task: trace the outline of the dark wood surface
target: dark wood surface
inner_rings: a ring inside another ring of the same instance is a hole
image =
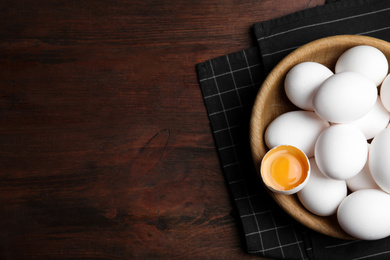
[[[141,1],[122,0],[108,1],[50,0],[46,1],[2,0],[0,6],[0,259],[260,259],[246,253],[240,234],[239,225],[231,214],[232,206],[220,166],[195,71],[195,64],[222,55],[253,46],[250,28],[253,23],[270,19],[320,4],[325,1],[283,0],[243,1]]]

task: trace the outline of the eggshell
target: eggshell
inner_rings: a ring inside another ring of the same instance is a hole
[[[369,169],[368,163],[368,159],[365,165],[361,171],[356,175],[346,180],[347,186],[352,192],[363,189],[380,189],[380,188],[377,184],[373,178]],[[368,145],[368,149],[370,148],[370,144],[366,144]]]
[[[260,171],[262,179],[267,188],[274,192],[287,195],[295,194],[305,186],[310,176],[311,168],[309,160],[302,150],[290,145],[280,145],[269,150],[262,159]]]
[[[378,49],[372,46],[360,45],[349,49],[342,54],[337,61],[335,67],[335,72],[338,73],[348,71],[353,71],[364,75],[374,81],[376,86],[379,86],[386,76],[388,71],[389,66],[385,55]]]
[[[371,139],[377,135],[381,130],[385,129],[389,122],[390,118],[390,112],[384,107],[380,98],[378,98],[375,104],[369,112],[365,115],[357,120],[351,122],[349,123],[359,128],[363,133],[366,137],[366,140]]]
[[[347,188],[345,180],[335,180],[328,177],[321,173],[318,167],[314,158],[309,159],[310,163],[311,171],[309,179],[305,186],[297,194],[299,199],[306,209],[317,215],[322,216],[328,216],[336,213],[338,207],[341,202],[347,195]]]
[[[285,85],[284,85],[286,94],[289,99],[293,104],[302,109],[307,110],[314,111],[312,103],[313,98],[316,91],[323,81],[334,74],[329,68],[319,63],[315,62],[303,62],[294,66],[287,74],[285,80]]]
[[[360,130],[354,126],[347,124],[336,124],[328,127],[319,136],[315,146],[315,158],[318,166],[322,173],[331,178],[341,180],[350,178],[359,173],[366,163],[368,151],[366,138]]]
[[[281,115],[272,121],[265,131],[265,143],[269,149],[281,145],[292,145],[302,150],[309,158],[314,156],[314,147],[317,139],[322,130],[329,126],[328,122],[322,119],[312,111],[305,111],[300,110],[296,111],[291,111]]]
[[[314,111],[325,120],[336,123],[348,123],[358,119],[368,113],[375,104],[378,96],[376,86],[373,81],[364,76],[355,72],[344,72],[334,75],[325,80],[314,95],[313,102]]]
[[[380,97],[383,104],[385,108],[389,111],[390,111],[390,75],[388,75],[383,82],[380,89]]]
[[[390,195],[382,191],[374,189],[364,189],[352,193],[340,203],[337,213],[337,218],[340,225],[345,232],[358,239],[365,240],[375,240],[384,238],[390,235]]]
[[[369,168],[371,172],[372,176],[377,184],[386,192],[390,193],[390,127],[383,130],[372,140],[370,149],[369,160]]]

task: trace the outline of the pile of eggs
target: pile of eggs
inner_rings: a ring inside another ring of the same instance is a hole
[[[290,101],[300,109],[282,114],[273,120],[266,129],[264,139],[269,151],[263,158],[261,168],[261,175],[266,186],[276,192],[287,194],[297,193],[299,200],[305,208],[314,214],[321,216],[337,215],[338,222],[344,231],[357,239],[370,240],[379,239],[390,236],[390,129],[390,74],[388,74],[389,64],[384,54],[377,48],[366,45],[360,45],[348,49],[338,58],[333,72],[330,68],[315,62],[303,62],[296,65],[287,73],[284,84],[286,94]]]

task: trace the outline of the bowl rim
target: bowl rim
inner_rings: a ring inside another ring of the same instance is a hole
[[[369,36],[357,35],[346,35],[329,36],[312,41],[296,49],[282,59],[270,72],[262,84],[256,96],[252,109],[250,120],[249,132],[250,138],[250,146],[253,162],[258,175],[261,179],[260,171],[261,161],[268,149],[259,150],[256,144],[260,141],[264,142],[264,132],[260,133],[261,131],[258,122],[260,119],[262,111],[266,111],[266,102],[262,102],[273,88],[273,84],[277,84],[281,71],[285,73],[295,65],[299,63],[297,57],[304,55],[309,51],[313,51],[317,48],[327,48],[340,45],[351,45],[350,47],[358,45],[371,45],[374,43],[375,47],[379,46],[390,49],[390,43],[386,41]],[[338,224],[336,216],[323,217],[315,215],[307,210],[301,205],[309,217],[304,219],[302,218],[302,214],[296,212],[294,205],[286,205],[285,200],[287,195],[289,200],[296,203],[300,203],[296,195],[288,195],[278,194],[271,191],[263,185],[273,199],[283,210],[300,223],[309,228],[322,234],[337,238],[352,240],[356,239],[345,232],[340,226],[334,227],[336,223]],[[295,110],[301,110],[299,107]],[[388,61],[390,57],[387,56]]]

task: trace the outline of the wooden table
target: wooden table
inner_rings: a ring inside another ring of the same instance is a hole
[[[237,1],[136,1],[126,0],[107,1],[75,0],[53,1],[2,0],[0,6],[0,259],[256,259],[260,257],[246,254],[238,223],[231,213],[233,207],[223,177],[196,75],[195,64],[252,46],[253,42],[250,29],[253,23],[270,19],[320,4],[325,1],[287,0]]]

